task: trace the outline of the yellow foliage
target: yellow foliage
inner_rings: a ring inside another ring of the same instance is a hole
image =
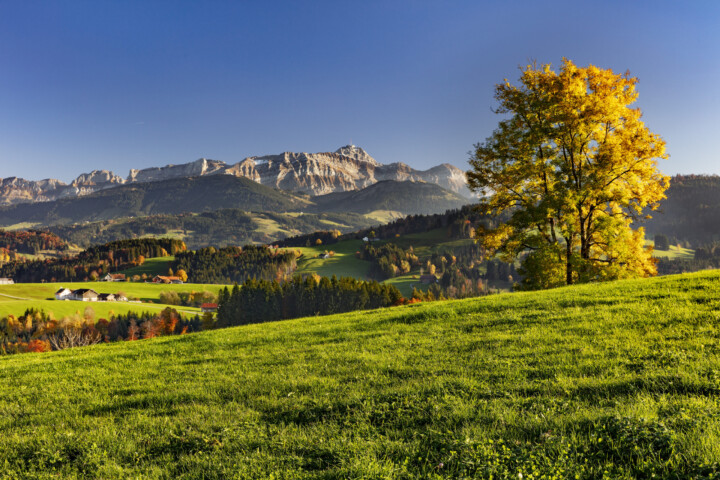
[[[632,231],[632,224],[647,211],[656,209],[669,184],[669,178],[657,170],[657,158],[667,158],[664,140],[644,127],[640,110],[629,106],[637,99],[636,78],[593,66],[581,68],[565,58],[559,72],[553,71],[549,65],[529,65],[523,70],[518,87],[507,81],[496,86],[496,98],[501,105],[496,112],[509,115],[485,142],[476,145],[467,177],[470,188],[482,194],[481,209],[487,214],[504,215],[509,219],[492,229],[478,229],[474,234],[491,255],[499,253],[507,260],[527,255],[526,286],[532,289],[558,285],[559,265],[564,272],[564,283],[653,275],[655,270],[650,251],[643,247],[643,230]],[[545,271],[552,279],[538,279]]]

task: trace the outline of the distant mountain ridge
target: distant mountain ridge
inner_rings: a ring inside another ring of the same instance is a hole
[[[247,178],[263,185],[280,189],[317,195],[358,190],[381,181],[389,180],[434,183],[446,189],[465,196],[469,195],[463,171],[449,164],[443,164],[423,171],[414,169],[403,163],[380,164],[361,147],[347,145],[333,152],[313,153],[301,153],[287,152],[277,155],[249,157],[234,164],[228,164],[222,161],[202,158],[190,163],[142,169],[131,169],[127,177],[123,178],[108,170],[94,170],[80,175],[69,184],[53,179],[34,181],[13,177],[0,179],[0,205],[43,202],[87,195],[98,191],[123,185],[211,175],[228,175]]]
[[[21,203],[0,207],[0,226],[10,226],[22,223],[46,226],[103,221],[122,218],[164,214],[199,213],[227,209],[240,209],[247,212],[287,212],[320,214],[326,212],[346,212],[360,214],[381,210],[388,210],[404,215],[412,213],[434,213],[460,207],[470,202],[467,198],[436,185],[422,182],[403,182],[387,181],[379,182],[356,192],[341,192],[315,197],[272,188],[243,177],[228,175],[206,175],[190,177],[179,176],[158,181],[129,183],[79,196],[67,197],[45,202]]]

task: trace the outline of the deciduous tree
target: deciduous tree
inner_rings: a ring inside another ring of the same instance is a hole
[[[669,184],[669,178],[657,170],[657,158],[667,158],[664,141],[643,124],[640,109],[629,107],[637,99],[636,78],[593,66],[581,68],[565,58],[558,73],[548,65],[530,65],[523,69],[518,86],[506,81],[496,86],[497,113],[508,115],[485,142],[477,144],[470,160],[472,168],[467,174],[469,187],[482,195],[480,206],[485,213],[508,218],[493,229],[477,228],[476,237],[491,254],[500,253],[507,262],[523,256],[524,287],[544,288],[579,282],[653,275],[656,271],[650,248],[644,247],[644,229],[633,230],[631,226],[647,212],[656,208]]]

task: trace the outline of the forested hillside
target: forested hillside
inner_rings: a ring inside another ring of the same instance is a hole
[[[68,246],[67,242],[58,236],[52,233],[36,230],[12,231],[6,231],[0,228],[0,249],[19,253],[36,254],[42,250],[49,250],[62,251],[67,250]]]
[[[35,260],[17,260],[6,263],[0,267],[0,277],[7,277],[12,278],[17,282],[27,283],[32,282],[65,282],[95,280],[110,272],[116,271],[142,264],[146,258],[159,257],[171,255],[187,250],[185,245],[181,240],[167,239],[128,239],[88,248],[75,257],[65,257],[53,259]]]
[[[192,249],[214,246],[219,247],[257,243],[271,243],[286,237],[325,229],[331,226],[344,232],[350,232],[376,224],[377,222],[360,214],[346,213],[293,214],[266,212],[248,212],[242,209],[223,209],[199,214],[190,213],[154,215],[144,217],[117,219],[81,224],[52,226],[48,229],[70,242],[85,247],[93,244],[104,243],[120,239],[147,236],[173,236],[181,239]]]
[[[237,283],[242,283],[251,278],[267,280],[282,280],[291,278],[296,266],[296,260],[299,254],[293,251],[252,245],[243,247],[226,247],[217,249],[213,247],[209,247],[193,251],[177,253],[175,257],[174,270],[184,270],[188,275],[188,280],[194,283],[228,284]]]
[[[705,244],[720,240],[720,176],[696,175],[678,175],[671,178],[670,186],[666,193],[667,198],[661,202],[659,210],[655,212],[650,212],[652,219],[646,221],[645,225],[650,239],[655,234],[663,234],[671,238],[671,243],[682,242],[693,248]]]

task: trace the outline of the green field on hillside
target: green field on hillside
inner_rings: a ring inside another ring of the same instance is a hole
[[[182,336],[95,346],[44,354],[24,354],[0,358],[0,461],[4,478],[318,478],[714,478],[720,467],[720,271],[692,274],[426,304],[241,327]]]
[[[370,263],[355,257],[355,252],[361,249],[363,245],[362,240],[345,240],[334,244],[309,247],[287,248],[290,250],[298,250],[302,252],[302,257],[299,258],[296,273],[301,274],[315,273],[322,276],[352,277],[365,280],[370,268]],[[332,257],[325,259],[319,258],[319,254],[330,251],[336,252]]]
[[[28,308],[42,309],[47,312],[51,312],[58,318],[78,312],[82,313],[88,305],[93,309],[97,317],[107,317],[111,312],[117,314],[130,312],[153,311],[160,310],[168,306],[159,303],[159,293],[173,291],[177,292],[208,291],[217,294],[224,285],[184,284],[157,284],[126,282],[66,282],[37,284],[26,283],[10,285],[0,285],[0,317],[12,314],[17,316],[21,314]],[[90,288],[99,293],[114,293],[123,292],[129,299],[141,302],[94,302],[62,301],[54,300],[54,294],[61,286],[72,290],[82,288]],[[172,306],[183,313],[194,314],[200,312],[199,308],[179,306]]]
[[[141,265],[124,270],[117,273],[124,273],[127,277],[131,277],[135,275],[139,275],[141,276],[144,274],[150,277],[157,275],[168,275],[168,271],[172,264],[175,260],[175,256],[165,256],[163,257],[147,258],[142,265]]]
[[[682,247],[671,245],[668,250],[653,250],[653,257],[662,258],[667,258],[672,260],[677,259],[688,260],[692,260],[694,257],[694,250]]]

